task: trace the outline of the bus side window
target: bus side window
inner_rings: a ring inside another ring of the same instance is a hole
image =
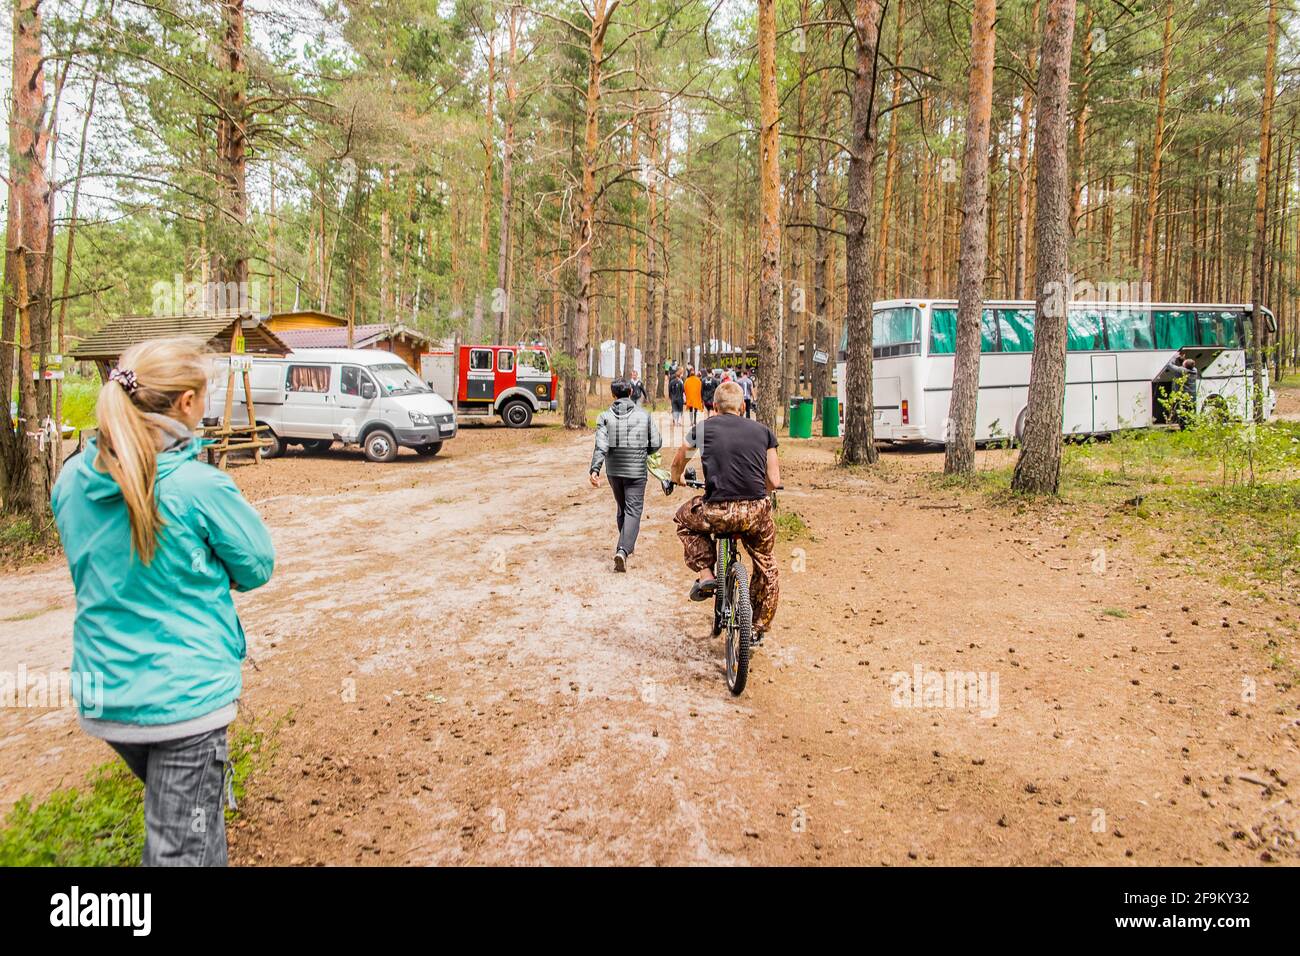
[[[470,371],[491,371],[493,367],[492,352],[490,349],[470,349]]]
[[[1067,350],[1072,351],[1094,351],[1104,349],[1101,315],[1092,309],[1072,309],[1068,310],[1067,323]]]
[[[514,352],[508,349],[502,349],[497,352],[497,370],[500,372],[511,372],[514,368]]]
[[[1184,311],[1162,311],[1153,312],[1153,321],[1155,332],[1156,348],[1163,350],[1175,350],[1197,343],[1196,325],[1194,313]]]

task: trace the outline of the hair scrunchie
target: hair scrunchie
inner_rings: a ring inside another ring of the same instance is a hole
[[[113,368],[109,374],[109,382],[116,382],[129,394],[133,393],[139,386],[135,373],[131,369]]]

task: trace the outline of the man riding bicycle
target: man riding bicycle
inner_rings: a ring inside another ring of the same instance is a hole
[[[712,534],[733,534],[742,541],[754,563],[754,577],[750,591],[756,642],[762,639],[772,622],[779,600],[778,571],[773,551],[776,535],[769,493],[781,486],[776,436],[767,426],[744,417],[745,401],[742,387],[733,381],[719,385],[713,399],[719,415],[699,422],[687,432],[686,444],[679,448],[670,468],[673,483],[681,484],[688,459],[688,448],[698,448],[705,475],[705,494],[688,500],[673,517],[684,548],[686,565],[699,574],[689,597],[699,602],[712,597],[717,584],[712,570],[717,559]]]

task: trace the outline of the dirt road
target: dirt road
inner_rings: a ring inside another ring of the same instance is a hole
[[[550,427],[521,432],[469,428],[434,461],[404,456],[391,466],[370,466],[356,456],[294,456],[237,473],[272,528],[280,560],[271,586],[237,598],[250,640],[242,718],[272,732],[273,748],[252,780],[231,843],[235,863],[1123,863],[1297,863],[1300,692],[1269,668],[1270,640],[1296,651],[1294,621],[1275,606],[1208,591],[1204,583],[1140,558],[1128,544],[1046,509],[1017,514],[948,495],[922,479],[934,456],[887,456],[882,476],[837,471],[829,442],[785,443],[786,507],[802,515],[809,533],[779,543],[784,602],[742,699],[726,694],[706,608],[685,601],[689,581],[670,520],[679,498],[650,493],[642,540],[628,575],[611,571],[612,499],[584,480],[590,439]],[[66,713],[0,712],[0,802],[72,782],[107,755]],[[0,578],[0,670],[66,667],[73,595],[59,563]],[[975,674],[971,700],[944,693],[944,676]]]

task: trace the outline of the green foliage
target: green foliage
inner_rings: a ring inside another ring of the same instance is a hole
[[[34,805],[29,797],[22,797],[7,815],[0,833],[0,866],[130,866],[139,862],[144,840],[143,788],[138,779],[119,760],[100,767],[93,773],[86,788],[57,790],[41,803]]]
[[[0,829],[0,866],[135,866],[140,862],[144,844],[143,785],[119,759],[97,767],[83,787],[57,790],[38,804],[26,795],[8,812]],[[229,747],[236,803],[242,803],[249,775],[271,754],[266,734],[247,725],[237,725],[230,733]],[[227,822],[235,817],[237,811],[226,810]]]
[[[63,418],[66,423],[77,429],[92,429],[97,427],[96,404],[100,388],[100,384],[97,379],[85,379],[70,376],[63,382]]]

